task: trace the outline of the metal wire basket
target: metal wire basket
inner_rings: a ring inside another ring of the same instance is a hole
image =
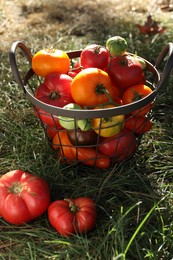
[[[36,87],[44,80],[35,75],[31,67],[32,58],[32,54],[23,42],[17,41],[12,44],[9,55],[12,72],[14,78],[20,87],[21,87],[33,106],[35,114],[39,119],[43,128],[48,141],[51,146],[56,153],[57,158],[62,162],[69,163],[82,163],[93,167],[104,168],[108,168],[113,164],[122,162],[130,158],[136,151],[145,132],[146,125],[152,114],[152,108],[159,90],[165,83],[170,73],[173,66],[173,43],[169,43],[164,46],[154,65],[144,59],[146,66],[146,71],[145,69],[147,84],[153,91],[147,96],[139,100],[129,104],[120,106],[95,109],[76,109],[68,110],[60,107],[52,106],[38,100],[35,96]],[[105,118],[111,118],[120,116],[123,115],[123,120],[119,123],[115,122],[115,126],[120,128],[119,133],[109,137],[103,137],[100,135],[101,131],[110,131],[110,126],[103,127],[102,123]],[[83,131],[77,127],[77,123],[81,120],[87,120],[91,121],[94,119],[99,119],[100,124],[96,128],[92,127],[92,129],[87,131]],[[138,122],[136,120],[136,115],[134,115],[134,111],[141,111],[147,108],[145,107],[149,107],[148,112],[145,116],[145,120],[140,127],[140,132],[136,131]],[[58,121],[60,116],[64,117],[68,120],[73,120],[74,126],[74,130],[69,130],[59,127]],[[17,56],[22,51],[29,63],[28,67],[24,73]],[[81,50],[69,51],[67,53],[71,61],[80,57]],[[126,126],[129,120],[133,119],[134,128],[127,132]],[[165,64],[162,72],[160,74],[159,69],[160,65],[164,60]],[[89,142],[85,142],[88,136],[90,140]],[[51,125],[49,123],[51,119]]]

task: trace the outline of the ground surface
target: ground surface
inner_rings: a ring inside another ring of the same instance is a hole
[[[143,23],[148,14],[152,14],[158,20],[172,20],[171,13],[166,12],[162,12],[161,5],[165,1],[146,0],[144,5],[143,1],[135,0],[131,1],[107,0],[85,1],[81,0],[61,1],[29,0],[31,1],[17,0],[1,0],[0,9],[0,50],[7,50],[13,41],[22,40],[26,42],[30,47],[37,48],[41,47],[40,44],[45,45],[54,45],[63,44],[68,39],[73,42],[73,37],[85,38],[86,39],[94,38],[101,39],[108,31],[115,35],[121,30],[121,21],[126,22],[128,27],[136,24]]]

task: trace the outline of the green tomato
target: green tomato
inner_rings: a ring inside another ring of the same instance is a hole
[[[61,116],[58,117],[60,125],[64,128],[70,130],[77,129],[78,127],[78,120],[76,120],[73,118]],[[74,103],[70,103],[66,105],[62,108],[64,109],[71,110],[77,109],[81,109],[82,108],[78,105]]]
[[[110,38],[109,38],[106,43],[106,46],[109,51],[111,56],[113,57],[116,56],[120,56],[124,54],[126,52],[127,48],[127,41],[123,38],[120,36],[114,36]]]
[[[59,118],[59,122],[62,127],[68,130],[78,129],[79,128],[84,131],[87,131],[92,128],[91,127],[89,120],[85,119],[76,120],[73,118],[61,116],[57,117]],[[73,110],[78,109],[82,109],[78,104],[72,103],[70,103],[68,104],[63,107],[64,109]]]

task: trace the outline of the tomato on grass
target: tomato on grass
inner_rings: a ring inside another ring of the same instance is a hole
[[[95,202],[90,198],[86,197],[82,197],[75,199],[67,198],[69,199],[59,200],[55,201],[51,203],[48,209],[48,218],[50,223],[57,231],[57,232],[63,236],[69,236],[76,233],[85,233],[93,229],[96,223],[97,213]]]
[[[50,203],[50,192],[49,187],[46,181],[39,177],[21,170],[13,170],[3,175],[0,179],[0,215],[8,222],[12,224],[20,225],[29,222],[38,217],[42,215],[47,209]]]

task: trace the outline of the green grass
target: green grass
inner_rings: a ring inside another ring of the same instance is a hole
[[[172,75],[165,86],[159,93],[153,111],[153,129],[143,137],[141,144],[134,158],[124,163],[107,170],[97,170],[83,166],[59,164],[57,160],[52,155],[52,151],[47,142],[40,124],[34,116],[32,106],[12,78],[8,57],[8,52],[2,52],[0,58],[1,116],[0,120],[1,132],[1,154],[0,171],[1,175],[12,169],[20,169],[31,172],[44,178],[50,185],[52,201],[69,197],[89,196],[96,201],[98,216],[96,226],[91,232],[83,235],[75,235],[67,239],[59,235],[49,224],[46,213],[41,217],[28,224],[19,227],[9,224],[0,217],[0,259],[4,260],[9,259],[24,260],[49,259],[53,260],[58,259],[75,259],[124,260],[162,259],[171,260],[173,255],[173,166],[172,162],[173,154],[173,122],[173,100]],[[139,55],[154,63],[164,44],[171,40],[173,36],[170,31],[158,37],[141,35],[133,28],[122,23],[118,33],[126,37],[129,43],[129,47],[132,52],[138,50]],[[86,43],[86,39],[74,37],[69,45],[65,35],[62,47],[69,49],[75,49]],[[97,38],[98,41],[103,43],[111,31]]]

